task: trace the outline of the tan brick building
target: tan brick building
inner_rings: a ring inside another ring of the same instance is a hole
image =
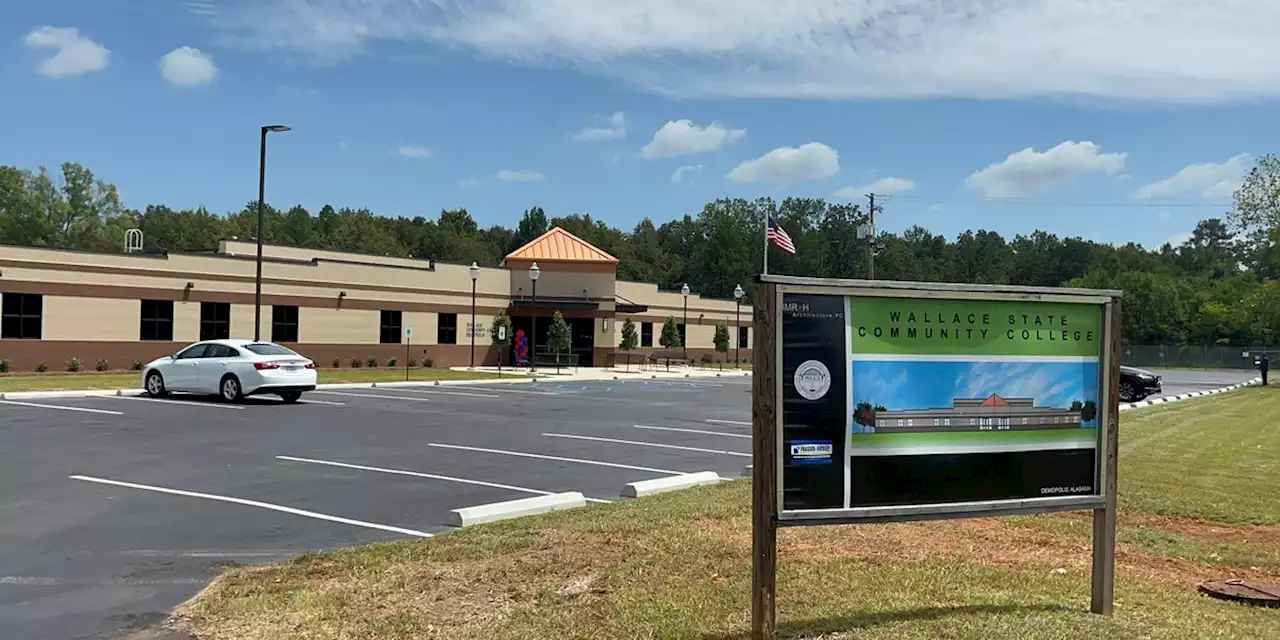
[[[85,252],[0,245],[0,359],[10,359],[14,371],[31,371],[42,361],[56,372],[73,356],[90,366],[104,358],[113,369],[127,368],[133,360],[147,361],[204,338],[254,338],[256,244],[232,240],[221,242],[217,251],[205,253],[134,254]],[[466,265],[285,247],[264,247],[261,339],[289,344],[324,366],[357,358],[430,358],[439,366],[462,366],[470,363],[473,280]],[[514,330],[529,332],[537,318],[538,347],[543,348],[552,315],[559,310],[571,324],[574,352],[583,365],[606,366],[612,363],[626,317],[636,322],[642,345],[632,353],[647,354],[657,349],[663,320],[669,315],[682,322],[686,299],[680,292],[660,291],[656,285],[616,280],[617,259],[558,227],[508,255],[501,268],[481,268],[474,283],[476,364],[497,365],[499,354],[486,329],[501,310],[511,316]],[[740,341],[742,358],[749,359],[751,307],[741,306],[741,329],[735,335],[735,300],[703,298],[694,291],[687,297],[687,338],[690,357],[714,353],[714,327],[724,322]],[[539,268],[536,297],[529,270],[535,261]],[[737,343],[731,339],[729,359]]]

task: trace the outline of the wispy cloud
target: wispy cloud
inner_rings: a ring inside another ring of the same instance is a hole
[[[478,187],[482,184],[480,180],[472,178],[462,179],[458,184],[459,188],[464,189],[473,189]]]
[[[1251,158],[1250,154],[1238,154],[1219,164],[1212,162],[1188,165],[1169,178],[1143,186],[1135,193],[1134,198],[1147,199],[1192,194],[1206,198],[1229,199],[1242,183],[1247,165]]]
[[[546,178],[544,174],[535,171],[527,170],[502,170],[496,173],[496,178],[503,181],[526,182],[540,181]]]
[[[701,171],[704,167],[700,164],[698,165],[685,165],[678,168],[674,171],[670,178],[671,184],[688,184],[692,183],[692,174]]]
[[[862,198],[869,194],[888,195],[904,193],[915,189],[916,185],[912,180],[895,177],[884,177],[868,184],[856,187],[845,187],[837,191],[834,195],[838,198],[853,199]]]
[[[386,40],[468,48],[490,58],[520,64],[566,66],[620,79],[659,93],[696,96],[820,98],[918,98],[922,97],[1009,98],[1083,96],[1162,102],[1222,102],[1280,95],[1275,25],[1280,24],[1280,4],[1270,0],[1221,0],[1214,2],[1155,0],[971,0],[963,3],[934,0],[701,0],[695,3],[666,0],[352,0],[222,0],[218,22],[242,41],[259,47],[300,51],[327,58],[352,56],[374,42]]]
[[[396,151],[397,154],[403,157],[411,159],[422,159],[431,157],[431,153],[429,149],[423,147],[410,145],[399,147]]]
[[[25,35],[23,44],[29,48],[40,50],[52,50],[53,54],[41,62],[39,69],[41,74],[53,78],[60,78],[79,75],[104,69],[109,65],[110,52],[107,48],[80,34],[78,28],[44,26],[32,30]]]
[[[581,130],[571,135],[572,140],[580,142],[594,142],[620,139],[626,137],[626,129],[625,112],[617,111],[610,117],[606,126],[589,125]]]

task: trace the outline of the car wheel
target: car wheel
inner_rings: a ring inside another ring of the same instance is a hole
[[[243,398],[242,390],[238,380],[235,376],[229,375],[223,378],[220,383],[220,396],[223,401],[230,402],[240,402]]]
[[[145,382],[145,390],[148,395],[152,397],[164,397],[167,393],[163,377],[158,371],[152,371],[147,374]]]
[[[289,391],[287,392],[282,392],[280,395],[281,399],[286,403],[296,403],[300,398],[302,394],[298,391]]]
[[[1132,383],[1125,381],[1126,382],[1121,382],[1119,392],[1121,401],[1126,402],[1136,402],[1138,399],[1136,390]]]

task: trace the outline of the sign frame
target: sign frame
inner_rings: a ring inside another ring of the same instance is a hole
[[[1092,613],[1107,615],[1113,613],[1114,585],[1120,360],[1121,352],[1121,292],[1112,290],[941,283],[828,279],[761,275],[754,308],[757,343],[753,353],[753,547],[752,640],[776,639],[776,595],[777,531],[778,527],[894,522],[1033,514],[1089,509],[1093,511]],[[1094,494],[964,502],[783,511],[784,434],[783,429],[783,380],[782,298],[788,294],[989,301],[1051,302],[1100,306],[1098,413]]]

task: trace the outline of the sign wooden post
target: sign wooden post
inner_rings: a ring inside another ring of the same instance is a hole
[[[762,283],[758,290],[754,308],[756,333],[753,354],[753,469],[752,474],[753,548],[752,625],[752,640],[774,640],[776,636],[775,604],[776,596],[777,477],[776,470],[777,442],[778,355],[781,345],[776,339],[776,285]]]
[[[752,640],[776,640],[777,531],[779,527],[896,522],[1093,510],[1092,612],[1109,616],[1113,611],[1121,342],[1121,292],[1067,288],[818,279],[762,275],[754,302],[756,335],[753,353]]]

